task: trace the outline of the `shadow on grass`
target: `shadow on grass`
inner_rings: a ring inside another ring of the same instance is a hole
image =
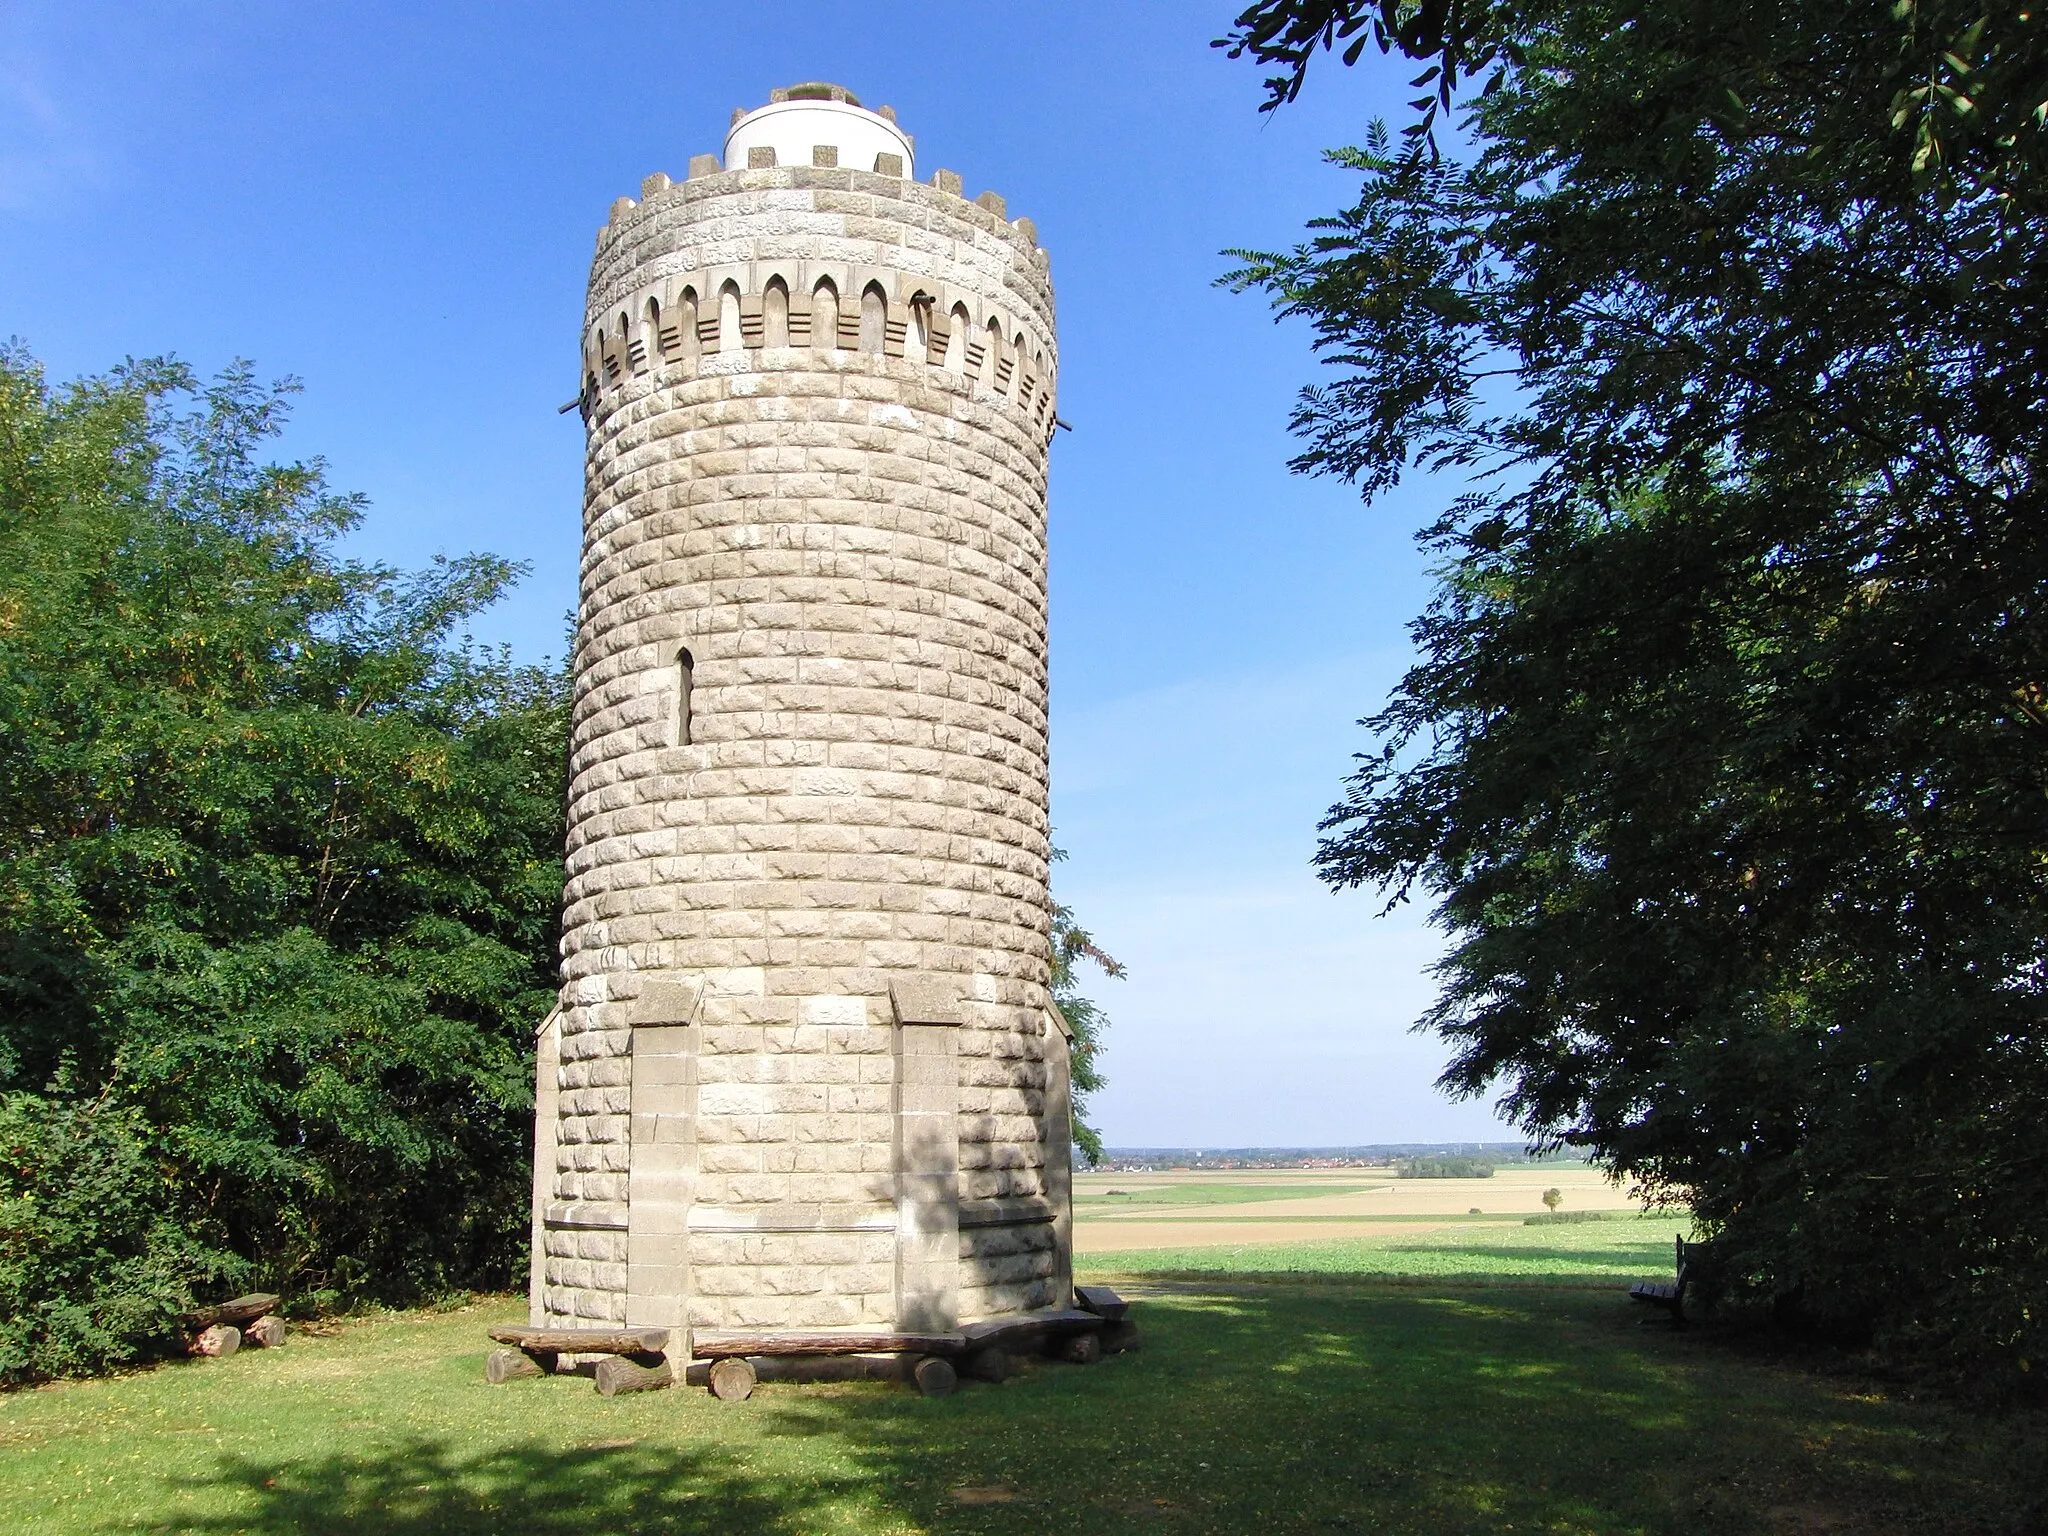
[[[645,1399],[637,1443],[559,1451],[529,1444],[464,1448],[433,1440],[304,1460],[226,1457],[213,1478],[240,1509],[181,1530],[425,1533],[868,1532],[1362,1531],[1451,1533],[1549,1529],[1581,1533],[1943,1530],[1945,1536],[2028,1530],[2030,1490],[2048,1467],[2040,1418],[1971,1419],[1940,1405],[1897,1403],[1700,1346],[1698,1338],[1639,1328],[1624,1301],[1573,1292],[1402,1293],[1337,1284],[1231,1288],[1143,1300],[1144,1349],[1088,1369],[1042,1364],[1002,1389],[975,1385],[935,1402],[890,1387],[769,1387],[739,1406],[675,1392]],[[497,1389],[531,1394],[533,1421],[571,1430],[593,1401],[586,1384],[552,1379]]]
[[[387,1536],[509,1531],[543,1533],[740,1531],[806,1533],[822,1529],[818,1516],[858,1490],[827,1485],[795,1488],[762,1479],[728,1459],[694,1450],[634,1445],[564,1449],[536,1445],[467,1452],[441,1441],[420,1439],[363,1453],[338,1452],[316,1459],[275,1463],[240,1455],[225,1455],[209,1483],[244,1496],[233,1514],[181,1522],[175,1529],[198,1532],[383,1533]]]

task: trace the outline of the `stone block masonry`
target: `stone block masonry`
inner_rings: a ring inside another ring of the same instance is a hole
[[[581,352],[588,445],[560,1013],[546,1034],[537,1115],[535,1322],[711,1328],[943,1327],[1069,1301],[1067,1042],[1047,995],[1046,474],[1058,371],[1049,265],[1032,225],[942,170],[928,186],[907,177],[909,137],[833,88],[736,117],[725,162],[696,156],[684,183],[653,174],[600,232]]]

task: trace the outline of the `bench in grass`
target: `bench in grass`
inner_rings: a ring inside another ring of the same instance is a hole
[[[1709,1244],[1688,1242],[1681,1234],[1675,1238],[1675,1274],[1672,1282],[1640,1282],[1632,1286],[1629,1292],[1631,1299],[1671,1312],[1674,1324],[1682,1327],[1686,1320],[1684,1306],[1688,1289],[1697,1286],[1703,1276],[1710,1257]]]
[[[949,1395],[961,1374],[999,1383],[1011,1373],[1011,1352],[1032,1348],[1080,1365],[1134,1346],[1137,1326],[1125,1316],[1128,1304],[1106,1287],[1081,1287],[1078,1308],[1053,1308],[974,1322],[942,1333],[881,1330],[704,1330],[688,1334],[680,1361],[668,1357],[669,1331],[657,1328],[598,1329],[505,1327],[489,1330],[493,1340],[507,1347],[490,1354],[485,1375],[492,1384],[555,1373],[563,1355],[605,1354],[593,1373],[603,1395],[659,1389],[680,1380],[707,1385],[722,1400],[744,1400],[760,1379],[823,1380],[908,1377],[927,1396]]]
[[[492,1352],[486,1362],[486,1379],[495,1386],[516,1379],[550,1374],[558,1370],[560,1355],[607,1355],[594,1372],[598,1392],[607,1397],[623,1392],[661,1389],[669,1385],[673,1377],[665,1356],[670,1334],[666,1328],[557,1328],[503,1327],[489,1330],[492,1340],[511,1347]]]

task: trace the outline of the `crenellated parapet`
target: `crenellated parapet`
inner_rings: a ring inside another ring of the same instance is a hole
[[[817,366],[823,359],[795,354],[871,354],[949,373],[954,386],[1018,412],[1041,438],[1053,429],[1056,370],[1049,260],[1028,217],[1011,220],[998,193],[965,199],[958,175],[941,169],[927,185],[887,173],[818,166],[718,169],[714,157],[698,156],[686,181],[650,176],[639,199],[619,198],[597,241],[581,371],[586,413],[601,417],[633,386],[737,369],[761,371]]]

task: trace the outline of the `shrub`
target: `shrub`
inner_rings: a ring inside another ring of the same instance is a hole
[[[18,1092],[0,1096],[0,1385],[81,1374],[134,1359],[171,1334],[178,1314],[191,1305],[195,1287],[239,1279],[247,1266],[197,1238],[178,1221],[171,1180],[149,1149],[155,1138],[137,1110],[100,1103],[76,1104]]]
[[[472,645],[465,630],[519,573],[489,556],[448,559],[411,574],[351,561],[340,548],[361,504],[326,487],[320,465],[264,463],[262,445],[281,428],[289,386],[260,387],[240,365],[207,387],[176,363],[144,362],[55,390],[20,352],[0,350],[0,1094],[13,1096],[4,1260],[9,1376],[87,1369],[140,1352],[200,1279],[238,1276],[306,1303],[397,1302],[517,1279],[525,1252],[532,1033],[555,997],[567,706],[565,676]]]

